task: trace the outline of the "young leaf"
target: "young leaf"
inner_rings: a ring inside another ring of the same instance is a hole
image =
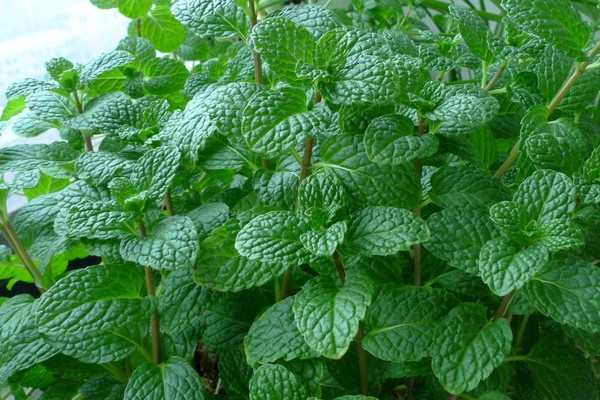
[[[95,266],[76,271],[60,280],[42,297],[36,311],[35,320],[36,325],[40,332],[49,335],[73,335],[92,332],[99,330],[117,329],[131,324],[148,320],[154,308],[153,299],[140,295],[143,283],[143,273],[141,269],[129,264],[112,264]],[[85,291],[79,290],[85,286]]]
[[[300,238],[305,248],[315,255],[320,256],[332,256],[338,246],[342,244],[345,238],[347,227],[347,223],[344,221],[338,221],[325,230],[313,229],[302,234]]]
[[[255,372],[250,382],[250,400],[305,400],[307,397],[304,387],[298,383],[294,374],[289,371],[283,366],[279,365],[267,364],[258,368]]]
[[[174,270],[194,266],[199,250],[197,232],[191,218],[183,216],[172,216],[160,220],[148,233],[146,237],[127,236],[121,241],[120,252],[124,260],[134,262],[143,266],[148,266],[163,271]]]
[[[297,326],[310,348],[327,358],[339,359],[346,353],[358,330],[359,321],[363,318],[367,308],[371,301],[373,287],[368,277],[357,271],[349,271],[345,283],[341,286],[331,277],[323,275],[313,278],[305,284],[301,292],[296,295],[293,306],[294,315]]]
[[[199,36],[204,37],[208,36],[223,39],[238,35],[242,38],[246,38],[249,25],[249,19],[246,13],[232,0],[178,0],[172,5],[171,10],[174,16],[184,25]]]
[[[156,201],[161,200],[166,193],[175,176],[179,164],[180,154],[178,150],[171,146],[163,146],[146,152],[136,163],[131,178],[132,183],[137,187],[139,191],[147,191],[147,197],[152,200]]]
[[[363,345],[366,351],[381,359],[394,362],[417,361],[430,354],[430,346],[435,339],[434,332],[439,323],[457,303],[456,298],[442,290],[437,289],[395,286],[388,285],[383,287],[369,308],[365,317],[365,323],[370,329],[363,339]]]
[[[142,36],[148,40],[157,50],[165,53],[173,51],[185,40],[185,28],[171,13],[168,6],[163,4],[159,4],[152,9],[148,14],[141,19],[141,30]]]
[[[487,318],[485,308],[479,304],[469,303],[462,303],[451,311],[440,325],[436,331],[436,338],[431,346],[432,364],[433,372],[447,391],[454,394],[458,394],[474,389],[481,381],[485,379],[503,362],[504,358],[511,353],[512,334],[508,320],[501,318],[492,323]]]
[[[271,363],[280,360],[288,361],[294,359],[305,359],[317,357],[319,354],[310,348],[299,331],[294,320],[293,308],[294,298],[288,297],[272,306],[256,319],[244,340],[244,346],[248,363],[251,365]]]
[[[198,375],[194,369],[185,361],[178,357],[171,357],[165,362],[159,365],[155,365],[151,363],[144,363],[137,367],[132,374],[125,390],[124,396],[124,400],[158,400],[162,399],[183,400],[202,400],[205,398],[202,384]]]
[[[352,214],[349,228],[348,239],[349,245],[366,255],[383,255],[394,254],[400,251],[407,251],[412,244],[429,241],[430,235],[429,229],[423,220],[410,211],[392,207],[372,206]]]
[[[143,83],[145,91],[151,94],[162,95],[174,92],[182,89],[186,80],[189,75],[189,71],[182,62],[166,57],[161,58],[157,58],[146,63],[143,68],[144,78]]]
[[[143,17],[149,11],[152,6],[153,2],[152,0],[119,0],[118,8],[120,13],[128,17],[133,19]]]
[[[449,9],[451,14],[457,21],[459,26],[459,30],[463,39],[469,48],[474,54],[485,62],[490,62],[494,60],[494,55],[490,47],[490,41],[493,36],[489,30],[487,23],[472,10],[464,7],[459,7],[452,5]]]

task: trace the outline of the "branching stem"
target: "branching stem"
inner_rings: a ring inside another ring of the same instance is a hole
[[[156,310],[152,315],[150,320],[152,341],[152,360],[154,364],[160,364],[162,360],[162,356],[159,314]],[[154,272],[152,268],[148,267],[145,267],[145,274],[146,288],[148,296],[155,296]],[[144,222],[141,220],[139,229],[142,237],[146,237],[147,234]]]

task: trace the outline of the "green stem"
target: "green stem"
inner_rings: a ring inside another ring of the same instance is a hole
[[[169,216],[174,216],[175,214],[173,205],[172,198],[170,190],[167,190],[167,192],[165,195],[165,207]]]
[[[506,313],[506,311],[515,293],[516,292],[511,292],[506,295],[503,298],[500,304],[494,317],[493,321],[496,321],[503,317]]]
[[[368,373],[367,356],[362,344],[364,333],[362,323],[359,323],[358,331],[355,338],[359,370],[359,374],[360,386],[361,394],[368,396],[369,392],[368,387]]]
[[[530,361],[530,360],[527,356],[517,355],[512,355],[510,356],[505,358],[504,361],[505,362],[526,361]]]
[[[82,138],[84,142],[86,151],[90,152],[94,151],[93,146],[91,139],[91,135],[87,131],[83,130],[79,131],[81,132]],[[77,90],[76,89],[72,91],[76,109],[78,114],[82,114],[83,112],[83,108],[82,103],[78,94]]]
[[[141,25],[141,18],[137,18],[136,21],[136,31],[137,37],[141,37],[142,36]]]
[[[424,0],[421,4],[421,6],[429,8],[443,13],[447,13],[449,8],[450,4],[442,1],[436,0]],[[503,17],[502,15],[496,14],[481,10],[473,9],[474,12],[483,18],[487,20],[501,21]]]
[[[519,148],[521,139],[519,138],[511,150],[507,158],[494,174],[494,178],[500,179],[504,174],[512,165],[518,158],[520,152]]]
[[[258,84],[262,84],[263,82],[262,60],[260,54],[253,50],[254,65],[254,69],[255,83]],[[248,7],[250,20],[252,29],[257,23],[257,14],[255,2],[254,0],[248,0]]]
[[[102,364],[100,365],[112,374],[119,382],[123,383],[127,383],[129,379],[129,378],[123,369],[122,370],[119,366],[112,362],[107,362],[109,363]]]
[[[517,355],[520,349],[520,347],[524,334],[526,330],[526,327],[530,317],[530,314],[525,314],[527,315],[524,315],[522,320],[515,340],[515,344],[513,348],[512,354]]]
[[[506,69],[510,60],[511,59],[507,59],[502,62],[494,75],[487,84],[486,86],[485,84],[484,90],[489,91],[487,92],[491,91]]]
[[[159,314],[156,310],[152,315],[150,320],[152,341],[152,360],[154,364],[160,364],[162,360],[161,338],[160,333],[160,329]],[[149,296],[155,297],[156,296],[154,280],[154,273],[153,269],[149,267],[145,267],[145,278],[147,294]],[[142,237],[146,237],[147,234],[144,222],[140,221],[140,233]]]
[[[485,89],[487,86],[487,78],[489,66],[489,63],[485,61],[482,61],[482,71],[481,88]]]
[[[40,293],[42,293],[46,290],[43,286],[43,278],[40,272],[29,255],[23,243],[8,218],[3,223],[2,231],[7,241],[19,258],[31,276]]]
[[[422,282],[422,258],[421,245],[418,243],[411,245],[413,252],[413,280],[415,286],[421,286]],[[419,137],[425,134],[426,120],[419,113],[418,120],[418,135]],[[421,158],[415,158],[415,167],[419,181],[421,179],[423,166]],[[420,206],[415,207],[413,211],[417,216],[421,216],[422,210]],[[421,203],[421,196],[419,199],[419,203]]]

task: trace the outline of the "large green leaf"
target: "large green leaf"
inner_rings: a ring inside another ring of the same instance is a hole
[[[198,374],[187,362],[178,357],[171,357],[164,363],[157,365],[150,363],[144,363],[137,367],[133,372],[126,387],[124,395],[124,400],[161,400],[165,399],[180,400],[204,400],[204,390]]]
[[[345,282],[342,286],[329,276],[322,275],[313,278],[305,284],[301,292],[296,295],[293,306],[294,317],[299,330],[310,347],[325,357],[339,359],[346,353],[359,328],[359,321],[363,318],[367,308],[370,303],[373,290],[372,284],[367,276],[357,271],[349,271]]]
[[[305,389],[297,380],[296,376],[284,367],[280,365],[267,364],[258,368],[255,372],[250,382],[250,400],[305,400],[307,396]]]
[[[237,5],[235,1],[231,0],[178,0],[172,5],[171,10],[176,18],[184,25],[196,34],[200,36],[206,36],[218,38],[228,38],[235,35],[246,38],[249,25],[249,18],[242,8]]]
[[[95,266],[76,271],[58,281],[41,299],[36,311],[35,321],[39,331],[48,335],[68,335],[93,332],[99,330],[115,329],[126,325],[148,320],[155,307],[152,299],[142,295],[143,279],[143,271],[138,267],[128,264],[112,264]]]
[[[124,260],[135,262],[143,266],[148,266],[160,270],[172,270],[191,267],[195,263],[199,248],[198,243],[198,235],[192,220],[185,216],[173,216],[162,219],[148,233],[145,237],[128,236],[121,241],[120,251]]]
[[[244,340],[244,345],[248,362],[250,365],[270,363],[281,359],[287,361],[298,358],[303,359],[317,357],[319,354],[310,348],[299,331],[294,320],[293,305],[294,301],[294,297],[289,297],[270,307],[261,315],[254,322]]]
[[[556,256],[548,264],[525,285],[524,292],[529,302],[543,314],[561,323],[570,325],[591,332],[600,332],[600,321],[598,317],[600,308],[600,270],[585,261],[572,257]]]
[[[165,52],[171,52],[178,48],[185,39],[185,28],[171,13],[167,5],[157,5],[145,16],[141,20],[141,29],[142,37],[146,38],[158,51]]]
[[[206,299],[206,294],[202,287],[195,283],[193,279],[193,269],[181,268],[170,273],[167,277],[162,280],[158,289],[158,308],[160,316],[160,322],[161,330],[167,333],[172,334],[180,333],[191,326],[196,326],[199,322],[203,303]]]
[[[436,338],[431,346],[432,368],[435,375],[446,390],[454,394],[459,394],[474,389],[480,382],[488,377],[503,362],[504,358],[510,354],[512,341],[512,333],[508,321],[502,318],[494,322],[489,322],[485,309],[482,305],[473,303],[463,303],[451,311],[440,325],[436,331]]]
[[[363,339],[363,345],[366,351],[381,359],[394,362],[411,361],[417,361],[430,354],[430,347],[435,337],[435,329],[439,323],[457,303],[456,298],[444,291],[438,289],[394,286],[390,285],[383,287],[369,308],[365,317],[365,322],[369,330]]]
[[[372,206],[356,212],[351,215],[348,237],[349,246],[367,255],[386,255],[408,250],[412,244],[429,241],[430,235],[429,229],[424,221],[410,211],[394,207]]]

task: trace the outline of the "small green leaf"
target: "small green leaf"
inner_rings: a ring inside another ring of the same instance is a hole
[[[167,333],[172,334],[179,333],[191,326],[196,326],[199,321],[203,303],[206,296],[204,290],[200,286],[196,284],[192,278],[193,270],[185,268],[180,268],[170,273],[167,277],[162,280],[158,289],[158,307],[161,318],[161,330]]]
[[[126,159],[115,153],[103,151],[98,151],[94,152],[87,152],[81,155],[77,160],[76,165],[76,169],[80,178],[98,184],[106,184],[116,176],[128,175],[133,168],[134,163]]]
[[[372,284],[367,276],[357,271],[348,271],[345,283],[341,286],[331,277],[323,275],[312,278],[295,297],[293,308],[296,323],[305,340],[311,348],[327,358],[340,359],[347,351],[358,330],[359,321],[364,317],[367,308],[370,303],[373,290]]]
[[[73,162],[80,153],[68,146],[66,142],[55,142],[49,145],[43,144],[27,144],[17,145],[0,149],[0,173],[10,172],[25,171],[36,169],[41,169],[53,173],[63,165]]]
[[[142,37],[146,38],[158,51],[166,53],[173,51],[185,40],[185,28],[171,13],[168,6],[160,4],[156,6],[145,16],[141,20],[141,29]]]
[[[294,297],[288,297],[272,306],[256,319],[244,340],[244,346],[248,362],[251,365],[268,363],[280,360],[288,361],[294,359],[305,359],[317,357],[319,354],[312,350],[305,341],[294,321],[294,316],[292,307],[294,302]]]
[[[478,258],[482,247],[489,241],[499,236],[499,232],[490,219],[485,209],[467,208],[448,208],[432,215],[426,220],[431,232],[431,239],[424,243],[425,248],[435,256],[446,261],[452,266],[473,274],[479,274]]]
[[[160,220],[148,233],[145,237],[128,236],[121,241],[120,250],[123,259],[132,262],[160,270],[174,270],[182,268],[188,268],[195,263],[198,252],[197,232],[191,218],[183,216],[172,216]]]
[[[548,260],[548,252],[545,246],[538,242],[524,248],[516,244],[505,238],[500,237],[489,241],[481,249],[479,261],[479,271],[483,280],[496,295],[503,296],[522,287],[541,269],[542,269]]]
[[[176,171],[179,165],[180,155],[179,151],[175,147],[169,146],[162,146],[147,152],[136,162],[131,179],[132,183],[141,191],[147,191],[147,197],[152,200],[157,201],[161,200],[168,190],[171,183],[175,177]]]
[[[110,74],[120,68],[129,65],[134,61],[134,56],[127,52],[119,50],[115,50],[103,54],[84,67],[81,72],[80,79],[82,85],[87,86],[94,84],[100,85],[106,83],[102,81],[111,81],[115,79],[115,75]],[[120,80],[125,81],[124,75]]]
[[[423,220],[410,211],[392,207],[372,206],[352,214],[347,242],[355,249],[367,255],[383,255],[394,254],[400,251],[407,251],[412,244],[429,241],[430,235],[429,229]]]
[[[332,256],[338,246],[343,243],[347,229],[347,223],[344,221],[339,221],[324,230],[317,229],[313,229],[302,234],[300,238],[305,248],[315,255],[320,256]]]
[[[256,369],[254,375],[250,381],[249,387],[250,389],[250,400],[305,400],[307,397],[304,387],[298,383],[295,375],[282,366],[278,365],[266,364]]]
[[[241,255],[251,260],[298,265],[309,260],[309,253],[304,247],[300,239],[301,235],[309,229],[308,224],[291,212],[285,211],[272,211],[258,216],[243,227],[237,235],[235,247]]]
[[[569,220],[557,219],[559,220],[548,220],[538,226],[539,238],[540,243],[544,245],[549,252],[556,252],[577,249],[585,244],[585,239],[582,230],[573,222]]]
[[[417,158],[424,158],[432,155],[436,153],[438,146],[438,140],[434,135],[414,136],[414,125],[411,119],[407,117],[399,115],[385,115],[372,120],[365,132],[365,146],[367,154],[372,161],[378,163],[394,165],[403,164],[411,161]]]
[[[431,346],[432,368],[435,375],[446,390],[451,393],[458,394],[474,389],[480,382],[490,376],[494,369],[501,365],[505,357],[510,354],[512,341],[512,333],[507,319],[501,318],[494,322],[489,322],[485,309],[482,305],[473,303],[464,303],[452,309],[436,331],[436,338]]]
[[[490,42],[493,37],[490,32],[487,23],[472,10],[464,7],[459,7],[452,5],[449,9],[452,16],[457,20],[461,36],[471,51],[478,57],[488,63],[494,60],[494,55],[490,48]]]
[[[178,357],[171,357],[166,362],[156,365],[149,363],[142,364],[135,369],[130,378],[124,393],[124,400],[160,400],[164,399],[175,400],[201,400],[205,399],[203,387],[198,374],[186,361]]]
[[[563,324],[567,324],[591,332],[600,332],[600,321],[597,316],[600,300],[600,270],[584,261],[573,257],[557,257],[553,259],[525,285],[524,292],[529,302],[543,314]]]
[[[434,332],[439,323],[457,303],[456,298],[444,291],[439,289],[394,286],[389,285],[383,287],[369,308],[365,317],[365,322],[369,329],[368,333],[363,337],[363,345],[366,351],[381,359],[394,362],[411,361],[417,361],[430,354],[430,346],[435,339]]]
[[[117,329],[132,324],[148,320],[154,309],[154,302],[151,298],[142,296],[143,274],[141,268],[128,264],[111,264],[94,266],[73,272],[60,280],[50,289],[43,296],[36,311],[35,320],[36,325],[40,332],[49,335],[72,335],[102,330]],[[83,286],[87,290],[80,290]]]
[[[189,72],[184,63],[167,57],[153,59],[144,64],[143,70],[144,78],[143,82],[145,91],[151,94],[163,95],[174,92],[182,89],[186,80],[189,75]]]

